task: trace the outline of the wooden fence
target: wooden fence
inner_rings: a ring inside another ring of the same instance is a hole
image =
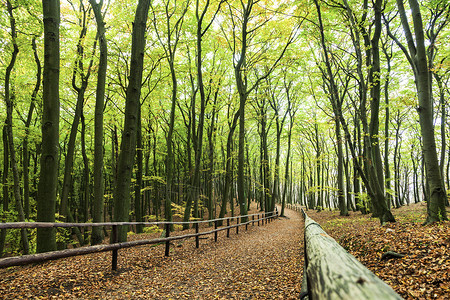
[[[278,217],[278,211],[231,217],[210,220],[206,220],[187,222],[117,222],[95,223],[62,223],[28,222],[0,223],[0,229],[44,228],[60,228],[83,227],[89,227],[110,226],[112,229],[112,242],[109,244],[104,244],[50,252],[4,258],[0,259],[0,268],[34,263],[74,256],[84,255],[99,252],[112,251],[112,270],[117,270],[117,258],[119,249],[152,244],[165,244],[165,256],[169,256],[170,246],[170,241],[192,238],[196,238],[196,248],[199,248],[199,237],[205,235],[214,234],[214,240],[217,241],[219,231],[227,230],[227,238],[230,234],[230,229],[235,228],[238,235],[240,226],[245,226],[247,230],[249,224],[253,224],[263,225]],[[162,226],[165,230],[165,237],[161,238],[123,242],[118,242],[118,226],[126,226],[124,225]],[[185,224],[193,225],[195,229],[195,233],[182,235],[170,236],[170,227],[176,224],[180,225]],[[214,229],[200,232],[198,225],[202,223],[210,223],[214,224]],[[227,226],[219,227],[218,225],[220,221],[225,221]],[[236,224],[231,224],[232,220],[236,220]]]
[[[302,288],[301,299],[402,299],[393,289],[360,263],[355,257],[350,254],[323,230],[320,225],[306,215],[303,209],[301,209],[302,214],[305,221],[304,244],[305,248],[305,261]]]

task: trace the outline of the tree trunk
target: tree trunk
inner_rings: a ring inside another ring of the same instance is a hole
[[[37,199],[37,221],[42,222],[55,222],[55,207],[57,194],[58,172],[59,148],[59,116],[60,112],[59,89],[59,61],[60,57],[59,34],[60,10],[60,0],[43,1],[44,44],[43,96],[42,135],[42,147],[40,167],[40,174]],[[37,228],[37,245],[36,250],[38,253],[56,250],[55,228]]]
[[[8,179],[9,171],[9,152],[7,130],[6,125],[4,125],[2,131],[3,153],[3,162],[2,185],[2,222],[8,222],[7,216],[9,212],[9,200],[10,202],[9,189]],[[7,231],[7,229],[0,229],[0,256],[2,258],[4,249]]]
[[[104,221],[104,195],[103,170],[104,166],[103,161],[103,141],[104,137],[103,124],[103,116],[105,97],[106,78],[107,68],[107,52],[108,54],[107,43],[105,33],[105,25],[101,8],[103,4],[103,0],[98,1],[94,0],[89,0],[94,12],[97,25],[97,37],[99,41],[100,56],[99,61],[97,79],[94,125],[95,129],[94,136],[94,175],[93,173],[94,186],[93,222],[99,223]],[[103,228],[99,227],[92,227],[92,246],[101,243],[103,239]]]
[[[131,178],[136,147],[138,108],[140,104],[140,100],[143,66],[145,43],[146,23],[150,4],[150,0],[139,0],[136,10],[135,18],[133,25],[130,70],[129,82],[126,93],[125,114],[124,126],[123,131],[118,162],[117,179],[114,197],[114,216],[113,220],[116,222],[124,222],[129,220]],[[128,226],[121,226],[118,231],[119,242],[127,241],[127,236]]]
[[[143,184],[142,175],[143,177],[143,154],[142,133],[141,110],[141,106],[139,103],[138,108],[137,129],[136,154],[136,158],[137,170],[135,176],[135,184],[134,188],[135,188],[134,194],[135,206],[134,204],[136,222],[143,222],[143,215],[142,198],[141,191]],[[136,225],[136,233],[142,233],[144,225]]]
[[[409,53],[413,60],[409,60],[412,65],[414,72],[419,105],[417,109],[419,116],[419,120],[423,145],[423,151],[428,189],[428,202],[427,217],[426,224],[443,220],[447,220],[447,215],[445,207],[446,195],[441,176],[437,154],[433,120],[432,101],[430,90],[430,82],[426,51],[422,17],[419,4],[417,0],[409,0],[415,33],[413,38],[406,15],[402,0],[397,0],[397,4],[404,32],[408,43]]]
[[[86,151],[86,127],[84,114],[82,112],[81,117],[81,146],[83,162],[83,193],[81,205],[82,219],[84,223],[88,222],[89,216],[90,192],[90,183],[89,164],[89,160]]]
[[[239,116],[239,112],[236,112],[230,125],[228,135],[226,148],[225,169],[225,180],[224,185],[221,205],[221,209],[219,213],[219,218],[224,218],[227,211],[226,207],[230,196],[230,191],[232,183],[232,158],[232,150],[233,138],[234,132],[236,128]],[[218,225],[222,225],[220,220]],[[233,210],[233,204],[231,208]],[[231,198],[233,197],[231,194]]]
[[[29,110],[25,124],[25,136],[23,144],[23,167],[24,201],[24,210],[25,218],[28,219],[30,211],[30,190],[29,185],[30,181],[29,176],[29,165],[30,159],[28,145],[29,128],[31,124],[33,114],[35,106],[36,98],[40,88],[41,80],[41,75],[42,69],[38,54],[36,48],[36,37],[33,37],[32,41],[32,45],[33,53],[36,64],[37,69],[36,80],[35,86],[31,96],[31,101],[30,105]]]
[[[17,35],[15,24],[15,19],[13,15],[13,7],[9,0],[6,3],[10,21],[10,26],[13,48],[11,59],[6,69],[4,85],[5,91],[5,101],[7,117],[6,118],[6,130],[8,138],[9,157],[13,174],[13,193],[18,214],[18,218],[20,222],[25,222],[25,217],[23,209],[20,188],[20,182],[18,166],[17,165],[13,134],[13,107],[12,98],[10,92],[10,81],[11,73],[14,67],[17,55],[20,52],[16,41]],[[29,253],[28,237],[26,229],[21,229],[21,236],[22,248],[25,254]]]

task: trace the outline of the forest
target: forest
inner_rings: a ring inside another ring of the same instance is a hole
[[[427,224],[447,220],[450,179],[450,123],[448,119],[450,90],[450,3],[446,0],[298,0],[294,1],[250,0],[2,0],[0,41],[0,118],[4,120],[0,147],[1,177],[0,214],[3,222],[80,222],[178,220],[213,219],[227,215],[245,215],[253,208],[268,212],[280,204],[282,216],[286,203],[299,204],[315,210],[338,210],[342,217],[356,210],[377,217],[380,223],[396,222],[390,210],[426,200],[427,213],[422,222]],[[93,227],[91,232],[76,232],[76,242],[69,232],[46,228],[0,231],[0,254],[25,254],[51,251],[63,244],[100,244],[107,233],[100,227]],[[124,226],[119,233],[121,242],[126,240],[129,229]],[[143,226],[135,226],[136,233],[144,232]]]

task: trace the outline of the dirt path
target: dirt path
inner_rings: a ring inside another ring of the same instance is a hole
[[[228,239],[225,231],[219,233],[218,242],[214,242],[213,236],[200,240],[200,248],[196,249],[193,239],[181,243],[176,242],[168,258],[163,257],[164,246],[152,247],[146,246],[123,250],[119,254],[119,272],[113,273],[109,270],[110,253],[104,253],[66,259],[45,263],[40,265],[0,270],[0,298],[34,297],[80,299],[271,299],[297,299],[300,292],[301,275],[303,262],[302,223],[299,213],[287,210],[286,214],[287,218],[282,218],[263,226],[249,226],[248,231],[241,227],[238,236],[233,229]]]

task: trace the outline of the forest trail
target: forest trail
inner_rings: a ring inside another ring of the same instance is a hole
[[[299,297],[303,262],[303,224],[300,214],[286,209],[286,218],[281,218],[263,226],[249,226],[247,231],[241,226],[238,236],[233,229],[228,239],[225,231],[220,232],[217,243],[212,235],[200,240],[200,248],[196,249],[194,239],[174,243],[169,257],[164,257],[164,247],[143,246],[119,251],[119,270],[114,273],[110,271],[110,253],[102,253],[53,261],[39,265],[0,270],[0,297],[4,299],[35,297],[63,299],[295,299]]]

